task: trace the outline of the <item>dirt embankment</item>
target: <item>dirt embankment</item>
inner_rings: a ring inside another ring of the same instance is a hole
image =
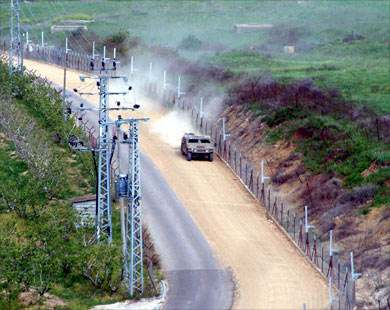
[[[330,174],[324,175],[311,175],[302,162],[302,154],[296,153],[294,141],[280,141],[273,145],[265,142],[267,125],[261,121],[261,117],[254,118],[251,112],[240,107],[227,107],[223,114],[227,119],[227,127],[228,133],[232,134],[236,146],[251,163],[260,171],[261,160],[265,161],[265,174],[271,177],[272,187],[290,208],[299,215],[303,216],[303,206],[308,204],[310,221],[316,226],[316,232],[322,240],[329,240],[329,230],[333,228],[333,236],[340,253],[339,257],[348,260],[350,251],[354,251],[355,272],[363,272],[363,277],[356,281],[357,305],[362,308],[371,308],[378,305],[378,300],[384,303],[390,295],[390,206],[372,209],[367,215],[359,214],[358,210],[371,202],[369,200],[362,203],[358,198],[354,197],[342,186],[343,181]],[[305,139],[304,134],[298,131],[292,139]],[[369,169],[363,173],[369,174],[373,171]]]

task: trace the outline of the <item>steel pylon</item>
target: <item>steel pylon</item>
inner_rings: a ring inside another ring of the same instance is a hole
[[[140,165],[139,134],[139,121],[134,119],[130,124],[129,143],[128,184],[128,194],[126,220],[126,236],[127,250],[125,260],[125,289],[131,297],[135,294],[142,294],[144,289],[143,272],[143,252],[142,221],[141,198]]]
[[[112,228],[111,205],[110,177],[110,151],[111,141],[109,137],[108,127],[107,123],[108,119],[108,82],[109,76],[100,76],[100,89],[99,112],[99,142],[98,147],[99,151],[98,162],[98,193],[97,197],[98,201],[98,207],[96,221],[96,241],[98,242],[106,240],[110,243],[112,243]]]
[[[16,71],[21,73],[23,69],[22,60],[22,46],[20,28],[20,9],[19,0],[11,0],[10,17],[10,50],[9,54],[10,58],[9,69],[10,74]],[[17,65],[16,70],[14,67],[14,56],[17,56]]]

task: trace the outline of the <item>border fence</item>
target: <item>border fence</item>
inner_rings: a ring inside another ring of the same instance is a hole
[[[192,122],[195,127],[200,133],[210,135],[216,143],[216,152],[220,157],[257,201],[264,207],[268,218],[274,221],[281,231],[288,237],[311,264],[323,277],[329,281],[329,309],[343,309],[350,310],[355,309],[356,302],[355,295],[355,279],[362,274],[355,273],[353,262],[353,252],[350,253],[350,262],[336,257],[338,250],[332,247],[332,231],[329,232],[329,246],[323,245],[323,239],[312,231],[313,226],[309,224],[306,207],[304,212],[293,212],[283,201],[272,188],[272,184],[266,184],[263,169],[257,170],[251,162],[243,156],[231,139],[225,139],[226,135],[215,121],[209,119],[196,109],[197,104],[193,101],[180,97],[186,93],[180,91],[180,77],[178,87],[168,86],[165,82],[166,72],[164,72],[164,83],[161,87],[154,82],[151,76],[151,63],[149,68],[144,70],[149,72],[149,79],[143,83],[146,95],[163,103],[166,107],[183,111]],[[34,59],[85,72],[89,72],[90,55],[51,47],[44,47],[30,45],[23,49],[23,58]],[[92,144],[97,144],[94,135],[94,129],[80,119],[79,123],[88,133]],[[3,51],[7,52],[7,45],[5,41],[2,45]],[[102,60],[101,56],[95,56],[95,62]],[[132,60],[132,70],[133,74],[133,58]]]
[[[357,275],[353,269],[353,254],[351,253],[351,261],[347,262],[335,257],[338,250],[332,247],[332,231],[330,231],[329,246],[324,246],[320,238],[311,230],[315,226],[309,225],[306,206],[305,211],[299,214],[292,211],[283,201],[272,188],[272,186],[265,183],[264,171],[258,170],[250,163],[237,148],[232,140],[225,139],[221,126],[217,126],[216,122],[208,119],[195,109],[196,104],[189,100],[177,98],[178,90],[160,88],[154,83],[146,82],[143,88],[147,91],[146,95],[151,96],[155,99],[163,102],[166,107],[183,111],[192,122],[194,126],[201,134],[210,135],[216,144],[216,151],[219,156],[234,173],[245,187],[259,203],[265,207],[266,216],[275,222],[282,232],[289,238],[317,271],[329,281],[329,301],[330,309],[342,309],[351,310],[355,308],[355,282]]]

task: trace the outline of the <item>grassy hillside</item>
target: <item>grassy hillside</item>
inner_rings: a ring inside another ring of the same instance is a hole
[[[122,29],[128,30],[132,37],[140,37],[147,45],[162,45],[177,48],[180,54],[192,60],[207,58],[205,63],[220,65],[236,71],[244,71],[254,75],[269,74],[283,80],[310,78],[319,86],[339,87],[344,93],[346,97],[362,104],[371,104],[388,112],[390,111],[390,92],[388,83],[390,60],[390,9],[388,1],[300,1],[219,1],[114,1],[92,2],[66,1],[39,1],[35,3],[21,3],[22,28],[30,31],[30,39],[37,44],[41,41],[40,31],[46,32],[45,40],[50,44],[64,46],[65,36],[71,37],[70,32],[49,34],[49,27],[63,19],[92,19],[88,33],[79,37],[80,45],[75,43],[72,49],[79,49],[81,44],[86,50],[90,49],[92,40],[102,41],[108,36]],[[235,23],[251,23],[272,24],[273,28],[255,32],[237,34],[233,27]],[[0,8],[1,38],[7,38],[9,30],[9,4],[1,3]],[[344,37],[350,35],[353,30],[356,35],[363,36],[364,40],[347,43],[341,43]],[[283,55],[284,45],[294,45],[297,52],[293,55]]]

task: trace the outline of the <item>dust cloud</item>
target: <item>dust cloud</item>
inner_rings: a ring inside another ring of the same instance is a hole
[[[190,121],[184,113],[179,111],[171,111],[161,118],[151,123],[151,133],[159,134],[162,140],[170,146],[176,148],[180,148],[181,139],[184,133],[188,133],[190,132],[195,133],[195,129],[190,122]]]

